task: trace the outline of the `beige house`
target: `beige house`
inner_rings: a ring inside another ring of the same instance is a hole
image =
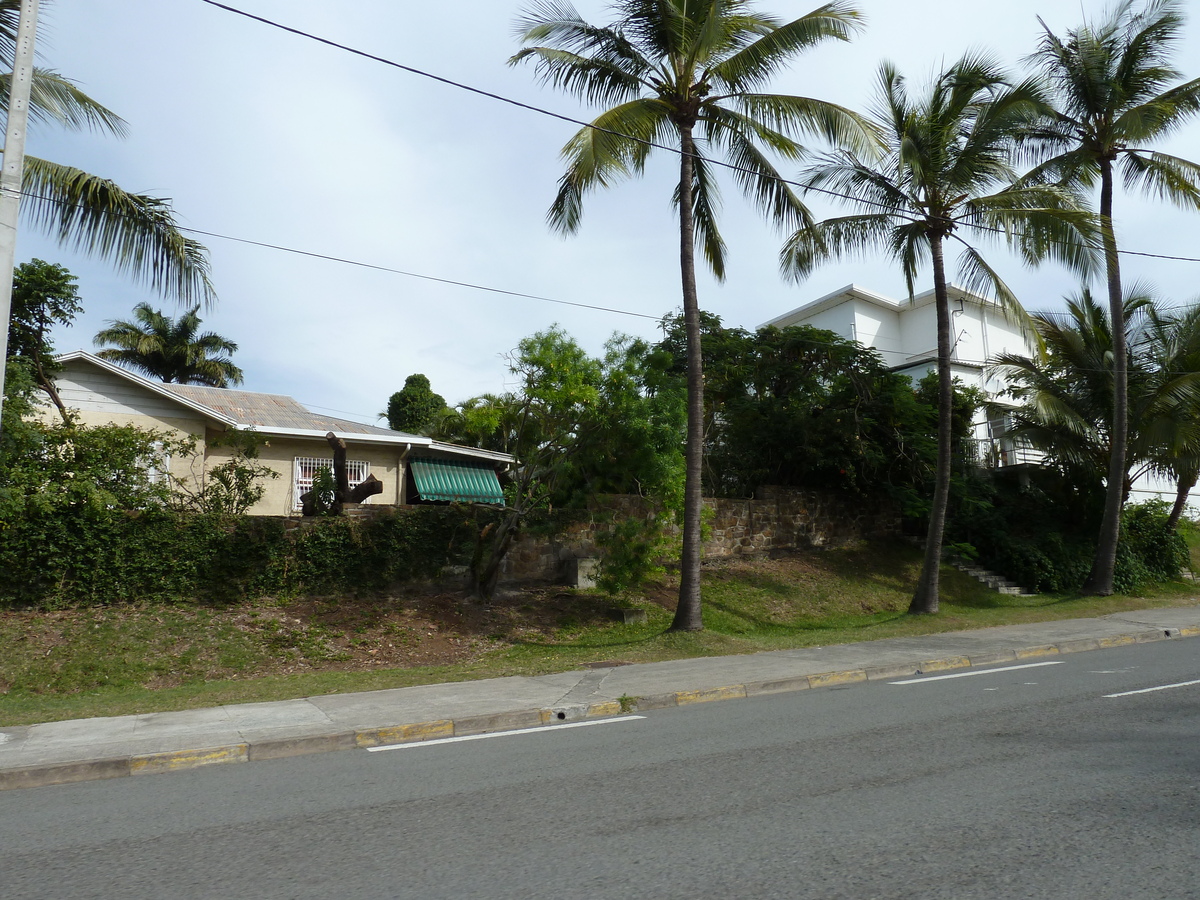
[[[300,496],[312,486],[313,477],[321,466],[332,466],[332,451],[325,437],[330,431],[347,443],[347,469],[352,488],[370,474],[383,483],[384,491],[366,501],[375,504],[401,504],[448,500],[501,502],[498,475],[514,462],[510,455],[444,443],[433,439],[313,413],[289,396],[153,381],[80,349],[57,358],[63,367],[55,382],[65,406],[76,412],[82,425],[135,425],[193,438],[196,448],[194,456],[169,460],[171,476],[185,482],[199,484],[208,468],[228,460],[230,450],[213,442],[229,429],[252,430],[265,438],[259,460],[279,473],[279,478],[265,482],[266,493],[250,514],[286,516],[300,515]]]

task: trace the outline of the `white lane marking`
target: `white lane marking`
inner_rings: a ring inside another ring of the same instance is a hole
[[[1146,693],[1200,684],[1200,679],[1180,683],[1170,684],[1106,695],[1102,695],[1106,698],[1114,698]]]
[[[365,748],[370,752],[426,747],[435,745],[478,740],[524,734],[552,731],[589,726],[620,723],[647,718],[643,716],[631,715],[623,717],[593,720],[527,728],[508,731],[503,731],[422,741],[416,741],[399,744]]]
[[[1064,664],[1064,661],[1048,661],[1042,662],[963,672],[888,682],[893,685],[904,685],[989,674],[1038,667]]]

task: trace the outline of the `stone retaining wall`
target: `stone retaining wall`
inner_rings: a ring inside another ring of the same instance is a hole
[[[901,525],[899,511],[885,505],[852,500],[829,493],[763,486],[754,500],[704,499],[707,539],[703,545],[703,556],[710,559],[775,550],[843,546],[865,538],[900,535]],[[525,535],[514,544],[506,559],[502,573],[503,582],[554,581],[562,579],[568,559],[601,556],[595,538],[611,518],[647,517],[654,512],[642,497],[627,495],[609,495],[600,500],[585,521],[574,523],[555,536]]]

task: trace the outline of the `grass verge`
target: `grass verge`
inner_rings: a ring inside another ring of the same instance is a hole
[[[1125,610],[1197,604],[1195,583],[1167,583],[1133,597],[1001,596],[951,568],[942,569],[942,611],[936,616],[909,616],[905,611],[921,560],[913,547],[891,543],[724,561],[706,566],[703,581],[705,632],[669,634],[674,586],[667,581],[627,603],[646,610],[646,623],[628,626],[610,617],[611,598],[553,588],[512,592],[486,608],[468,606],[453,595],[410,592],[369,599],[330,598],[238,606],[162,605],[0,613],[0,726],[107,715],[122,715],[505,676],[546,674],[598,662],[639,662],[817,646],[1047,620],[1104,615]]]

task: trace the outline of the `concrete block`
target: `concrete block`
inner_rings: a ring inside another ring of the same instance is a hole
[[[810,689],[810,684],[807,676],[802,675],[777,680],[745,684],[745,691],[747,697],[782,693]]]
[[[625,608],[610,608],[608,611],[610,617],[626,624],[645,624],[648,620],[647,611],[643,609]]]
[[[902,663],[890,665],[870,667],[864,669],[868,681],[876,681],[907,677],[918,674],[919,668],[915,663]]]
[[[1098,639],[1078,639],[1076,640],[1062,641],[1056,645],[1061,653],[1083,652],[1102,648]]]
[[[678,705],[675,692],[667,694],[653,695],[636,697],[635,707],[638,711],[674,707]]]
[[[454,720],[453,727],[454,736],[480,734],[541,726],[542,722],[540,710],[523,710],[518,711],[458,718]]]
[[[125,777],[130,776],[130,759],[126,757],[75,763],[67,763],[24,767],[0,770],[0,791],[21,789],[86,781]]]
[[[295,756],[355,749],[357,745],[355,732],[345,732],[340,734],[322,735],[294,738],[287,738],[256,741],[250,744],[248,757],[250,761],[285,758]]]
[[[588,590],[596,588],[600,567],[599,559],[594,558],[574,558],[566,560],[566,583],[575,588]]]
[[[1010,650],[1000,650],[998,651],[982,651],[978,653],[972,653],[969,657],[970,665],[974,667],[983,666],[994,665],[1014,662],[1017,658],[1015,653]]]

